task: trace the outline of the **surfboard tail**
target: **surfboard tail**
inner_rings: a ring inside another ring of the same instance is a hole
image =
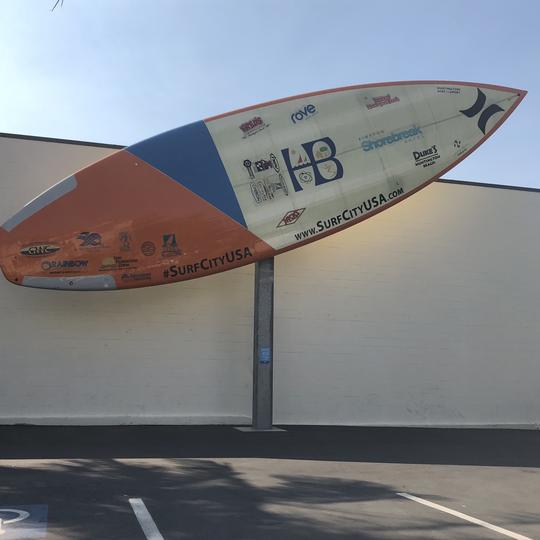
[[[0,268],[1,272],[8,281],[16,285],[23,285],[22,275],[16,270],[16,265],[18,249],[18,244],[15,236],[8,230],[5,225],[0,225]]]

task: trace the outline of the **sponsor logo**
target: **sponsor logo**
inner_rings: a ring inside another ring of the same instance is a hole
[[[367,139],[362,141],[361,144],[363,151],[368,152],[376,148],[380,148],[384,146],[393,144],[397,142],[404,141],[423,135],[421,128],[414,126],[410,128],[399,132],[393,132],[389,135],[376,139]]]
[[[151,275],[150,271],[145,273],[123,273],[120,278],[124,281],[140,281],[151,280]]]
[[[278,224],[277,228],[290,225],[296,223],[305,210],[305,207],[304,208],[292,210],[286,213]]]
[[[243,137],[241,138],[246,138],[255,134],[261,131],[265,128],[269,126],[269,124],[265,123],[263,119],[259,116],[255,116],[250,120],[240,125],[239,127],[243,133]]]
[[[156,250],[156,246],[153,242],[149,241],[146,241],[142,243],[141,247],[141,251],[144,256],[151,256],[155,254]]]
[[[296,192],[303,190],[303,188],[299,181],[299,175],[297,178],[297,173],[307,172],[314,177],[314,185],[317,186],[343,178],[343,167],[341,163],[336,157],[336,147],[332,139],[328,137],[323,138],[314,140],[301,144],[302,150],[297,153],[296,150],[287,148],[281,150],[284,159],[294,188]],[[321,170],[321,167],[325,171],[325,175]]]
[[[392,97],[389,93],[388,95],[373,97],[372,102],[366,104],[366,108],[369,110],[376,108],[381,107],[395,103],[400,101],[399,96]]]
[[[88,260],[53,260],[51,261],[43,261],[41,265],[42,270],[46,272],[55,273],[75,273],[88,266]]]
[[[299,180],[304,183],[309,183],[313,181],[313,177],[311,173],[306,171],[304,171],[299,174]]]
[[[455,139],[453,143],[453,146],[455,150],[455,156],[458,157],[465,153],[469,148],[469,146],[468,145],[464,145],[461,140],[460,140]]]
[[[131,235],[127,232],[120,232],[119,234],[120,250],[123,251],[130,251],[131,249]]]
[[[295,124],[305,119],[310,118],[319,113],[315,105],[309,104],[291,114],[291,121]]]
[[[459,94],[461,93],[461,89],[460,87],[442,86],[437,86],[436,89],[437,93],[442,94]]]
[[[273,168],[273,164],[271,160],[262,159],[255,162],[254,165],[257,172],[262,172],[267,170]]]
[[[77,237],[78,240],[81,240],[79,247],[94,247],[101,246],[102,239],[100,234],[93,232],[81,232]]]
[[[163,271],[163,277],[168,279],[191,274],[196,274],[202,271],[208,271],[212,269],[221,267],[253,257],[249,247],[245,247],[242,249],[237,249],[226,253],[220,256],[213,258],[205,258],[192,264],[187,264],[182,266],[172,265]]]
[[[176,236],[173,232],[162,236],[162,249],[161,253],[162,257],[168,257],[172,256],[181,255],[182,253],[177,243]]]
[[[46,256],[58,252],[60,249],[60,247],[52,244],[32,244],[21,249],[20,252],[21,255],[36,257]]]
[[[122,269],[136,268],[139,259],[126,259],[120,256],[112,256],[110,257],[106,257],[102,260],[101,265],[99,268],[99,271],[112,271]]]
[[[248,159],[244,160],[243,164],[248,174],[250,182],[250,189],[255,202],[258,204],[268,201],[272,201],[279,196],[288,196],[288,189],[281,171],[279,162],[275,154],[270,153],[267,158],[265,157],[253,162]]]
[[[413,155],[415,162],[415,166],[421,166],[425,168],[434,164],[440,157],[436,145],[434,145],[426,149],[419,151],[413,151]]]
[[[477,125],[485,136],[486,130],[486,125],[489,119],[495,114],[499,112],[505,112],[499,105],[493,104],[485,108],[485,104],[487,99],[486,95],[477,87],[477,98],[474,104],[470,108],[458,111],[471,119],[472,118],[479,114]]]
[[[354,219],[358,219],[363,215],[368,213],[384,205],[391,200],[399,197],[404,194],[404,188],[400,186],[396,186],[396,188],[386,194],[380,193],[368,199],[363,200],[360,204],[352,208],[347,208],[340,213],[328,219],[323,219],[318,221],[315,226],[300,232],[294,234],[295,241],[301,241],[306,240],[315,235],[344,224]]]
[[[261,347],[259,350],[259,363],[262,364],[270,364],[272,359],[272,352],[271,347]]]

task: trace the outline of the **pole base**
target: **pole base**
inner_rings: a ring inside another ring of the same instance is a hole
[[[273,427],[265,429],[258,429],[252,426],[235,426],[234,429],[235,429],[242,432],[247,432],[251,433],[258,432],[286,432],[286,430],[281,428]]]

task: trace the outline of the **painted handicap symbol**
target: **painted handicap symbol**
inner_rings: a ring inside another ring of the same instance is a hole
[[[8,506],[4,507],[0,506],[0,539],[5,540],[23,540],[45,537],[47,528],[47,505],[25,505],[23,506]]]
[[[26,511],[22,510],[4,508],[0,508],[0,535],[5,534],[4,526],[10,524],[18,522],[23,520],[29,517],[30,513]],[[10,519],[6,519],[2,517],[5,513],[10,514],[15,514],[15,517],[11,517]]]

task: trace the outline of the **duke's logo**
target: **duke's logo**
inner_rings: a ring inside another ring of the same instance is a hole
[[[415,166],[421,166],[425,168],[434,164],[440,157],[436,144],[428,148],[418,151],[413,151],[413,155],[415,162]]]
[[[287,148],[281,150],[284,159],[294,188],[296,192],[304,190],[298,179],[306,182],[304,173],[309,172],[314,178],[316,186],[337,180],[343,177],[344,172],[342,163],[336,157],[336,147],[333,141],[328,137],[319,139],[301,144],[302,150],[299,154],[294,150]],[[297,171],[299,171],[299,175],[297,178]]]
[[[474,104],[468,109],[458,111],[469,118],[473,118],[481,112],[477,124],[479,128],[485,136],[486,130],[486,125],[491,116],[499,112],[505,112],[499,105],[493,104],[484,109],[486,101],[486,95],[477,87],[477,98]]]
[[[295,124],[298,122],[311,117],[318,113],[317,108],[312,104],[309,104],[290,115],[291,121]]]

